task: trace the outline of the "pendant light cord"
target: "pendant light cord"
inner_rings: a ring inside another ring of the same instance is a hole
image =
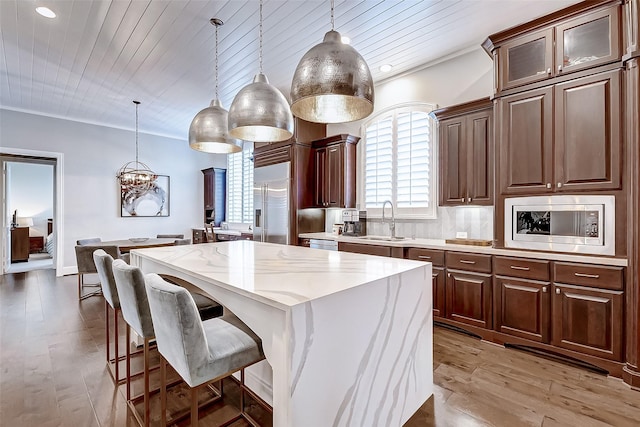
[[[331,28],[333,32],[334,30],[334,0],[331,0]]]
[[[135,143],[136,151],[135,153],[136,169],[139,162],[138,161],[138,105],[141,103],[138,101],[132,101],[135,105]]]
[[[218,80],[218,25],[215,25],[215,99],[219,99]]]
[[[260,0],[259,7],[259,60],[260,74],[263,74],[263,59],[262,55],[263,45],[263,29],[262,25],[263,21],[263,2],[264,1]]]

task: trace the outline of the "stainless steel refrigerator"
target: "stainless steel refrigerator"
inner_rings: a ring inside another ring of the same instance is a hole
[[[254,168],[254,218],[253,237],[254,241],[258,241],[285,244],[289,244],[290,208],[290,162],[286,162],[267,166]]]

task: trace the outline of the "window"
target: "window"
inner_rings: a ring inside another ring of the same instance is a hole
[[[375,216],[381,213],[383,202],[388,199],[394,204],[396,217],[415,218],[435,218],[437,201],[434,169],[435,168],[433,140],[433,120],[427,115],[434,107],[428,104],[415,105],[399,107],[381,112],[363,126],[364,143],[362,148],[361,185],[361,205]]]
[[[238,222],[251,223],[253,220],[253,167],[252,156],[253,148],[250,143],[245,142],[243,151],[228,155],[227,164],[228,199],[227,214],[227,222]]]

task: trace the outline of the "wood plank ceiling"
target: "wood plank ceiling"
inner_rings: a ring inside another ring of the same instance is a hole
[[[228,110],[236,93],[253,79],[259,68],[258,1],[150,0],[0,0],[0,108],[9,109],[133,130],[135,122],[133,99],[140,100],[140,131],[186,140],[190,121],[198,111],[206,107],[214,96],[214,29],[209,23],[210,17],[218,17],[226,23],[219,30],[219,97]],[[376,82],[469,48],[478,48],[485,36],[577,2],[573,0],[437,0],[376,1],[335,0],[335,27],[366,58]],[[264,73],[288,97],[293,72],[302,55],[321,40],[330,27],[330,1],[264,1]],[[46,5],[58,15],[55,19],[44,18],[34,11],[36,5]],[[385,74],[378,70],[385,63],[393,64],[393,72]]]

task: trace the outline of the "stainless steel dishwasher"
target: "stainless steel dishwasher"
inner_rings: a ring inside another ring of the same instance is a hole
[[[315,239],[310,239],[310,248],[321,249],[336,251],[338,250],[338,242],[336,241],[331,240]]]

